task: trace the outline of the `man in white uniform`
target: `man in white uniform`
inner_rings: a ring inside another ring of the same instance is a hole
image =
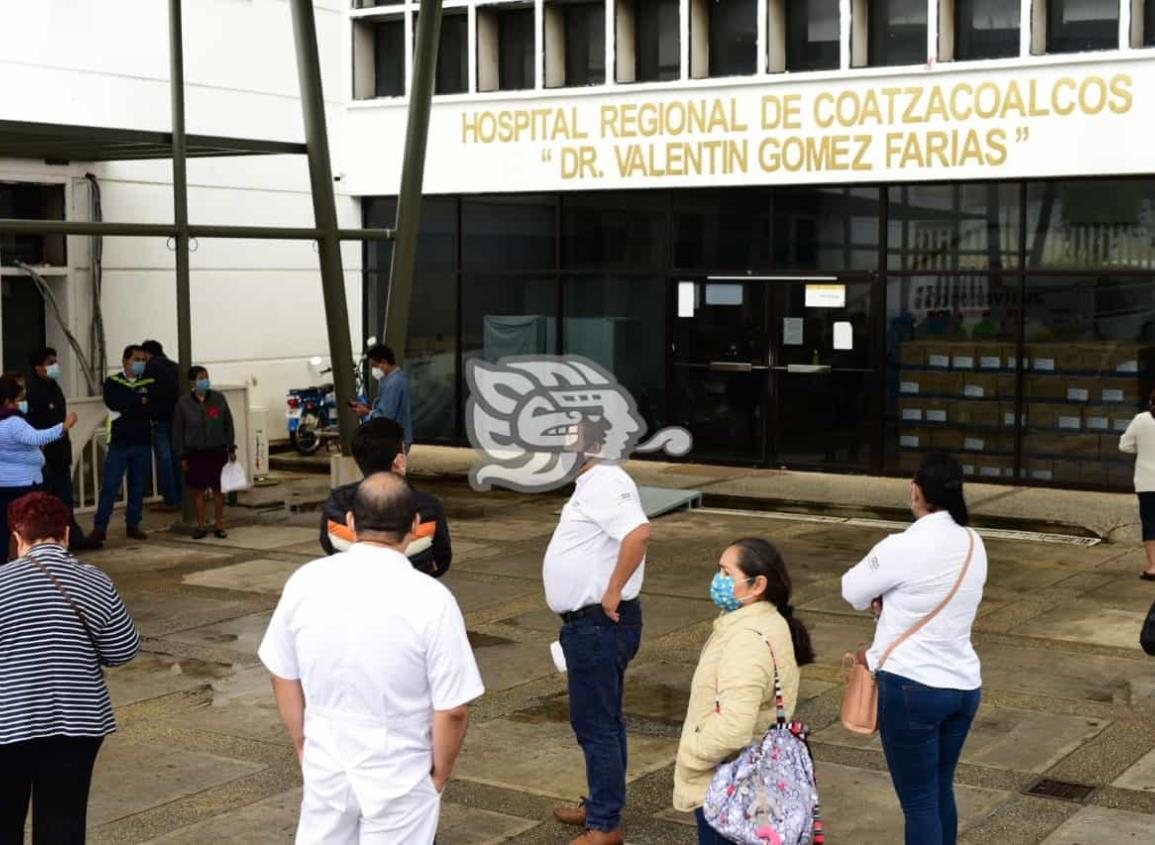
[[[621,845],[621,814],[626,798],[627,738],[622,712],[625,670],[640,646],[642,615],[639,600],[650,528],[633,481],[618,465],[588,459],[577,476],[574,494],[564,508],[545,555],[543,573],[547,604],[563,618],[560,639],[567,666],[571,725],[585,756],[588,792],[584,807],[555,809],[555,816],[562,822],[586,828],[570,845]]]
[[[375,473],[360,484],[347,522],[356,539],[349,551],[308,563],[290,577],[259,650],[259,657],[271,673],[279,711],[301,758],[304,787],[297,845],[372,843],[379,845],[429,845],[437,833],[441,794],[465,738],[469,703],[485,691],[468,640],[462,615],[449,589],[413,568],[403,553],[418,527],[416,501],[403,480],[389,473]]]

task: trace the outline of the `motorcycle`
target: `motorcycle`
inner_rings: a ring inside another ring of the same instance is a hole
[[[324,383],[318,386],[290,389],[288,393],[286,414],[291,445],[302,455],[310,455],[316,453],[323,442],[339,439],[336,392],[332,383]],[[360,402],[367,402],[363,375],[365,360],[364,356],[355,363],[355,394]],[[309,360],[314,367],[319,366],[322,360],[318,357]],[[318,371],[323,376],[332,372],[331,367]],[[370,339],[369,345],[375,344],[375,339]]]

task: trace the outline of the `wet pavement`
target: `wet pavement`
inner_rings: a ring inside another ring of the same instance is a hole
[[[230,513],[230,538],[197,542],[158,530],[143,544],[114,535],[109,549],[85,557],[112,575],[142,630],[146,650],[134,664],[108,672],[121,730],[108,740],[98,762],[90,807],[92,843],[291,842],[300,787],[298,770],[255,650],[286,577],[317,554],[317,514],[307,510],[326,484],[315,477],[292,477],[248,495]],[[990,580],[975,635],[986,683],[982,708],[957,777],[964,842],[1069,845],[1100,842],[1155,842],[1155,661],[1138,650],[1137,634],[1155,588],[1136,579],[1143,553],[1129,541],[1085,547],[1023,540],[989,539]],[[797,612],[812,628],[819,662],[804,669],[798,716],[811,724],[829,843],[900,843],[901,819],[877,740],[852,735],[837,725],[840,657],[869,638],[873,623],[845,606],[838,595],[838,576],[890,529],[867,523],[817,522],[752,513],[680,512],[656,520],[647,569],[644,644],[628,675],[627,712],[631,742],[630,797],[624,825],[629,843],[690,843],[696,840],[689,818],[670,809],[673,758],[694,664],[716,613],[706,593],[712,567],[725,543],[745,535],[767,536],[781,547],[795,579]],[[455,562],[446,580],[462,607],[488,691],[477,706],[456,777],[447,790],[439,843],[452,845],[498,842],[565,843],[574,833],[549,819],[553,804],[577,800],[584,788],[583,762],[570,732],[564,678],[553,669],[547,650],[559,627],[541,597],[540,565],[562,498],[472,492],[456,482],[423,482],[421,486],[443,496],[454,536]],[[1077,802],[1029,793],[1043,778],[1086,785],[1093,791]]]

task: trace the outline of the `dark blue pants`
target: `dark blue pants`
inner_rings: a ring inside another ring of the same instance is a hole
[[[882,672],[878,674],[879,694],[879,722],[882,745],[905,818],[905,845],[954,845],[957,838],[958,817],[954,794],[954,775],[964,744],[981,701],[981,689],[967,690],[932,688],[891,673]]]
[[[78,524],[74,514],[74,496],[72,480],[72,471],[71,450],[66,442],[63,449],[52,453],[45,449],[46,462],[42,470],[44,481],[43,490],[59,498],[70,509],[70,545],[83,543],[86,538],[85,532]]]
[[[562,625],[560,640],[567,664],[571,726],[584,753],[589,794],[586,802],[587,828],[602,831],[618,830],[626,798],[627,740],[623,709],[624,677],[627,666],[637,653],[641,640],[642,618],[640,603],[632,602],[622,606],[619,623],[614,623],[597,608],[584,617]]]
[[[167,421],[155,421],[153,428],[153,447],[156,459],[157,481],[165,505],[172,506],[180,505],[182,499],[182,473],[180,467],[180,460],[172,440],[172,423]]]
[[[106,530],[119,494],[122,481],[127,477],[126,525],[131,528],[140,525],[143,513],[143,497],[152,467],[152,449],[147,445],[129,445],[113,444],[109,448],[106,458],[105,471],[98,508],[94,521],[96,529]]]
[[[40,484],[31,486],[9,487],[0,487],[0,543],[2,547],[0,551],[0,563],[6,562],[9,558],[10,528],[8,520],[8,507],[14,501],[29,493],[41,489]]]
[[[703,808],[699,808],[693,812],[697,823],[698,839],[699,845],[733,845],[733,841],[725,838],[711,827],[705,819]]]

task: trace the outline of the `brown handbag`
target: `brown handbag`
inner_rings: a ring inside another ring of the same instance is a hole
[[[846,729],[859,734],[872,735],[878,731],[878,693],[876,676],[869,668],[865,659],[865,648],[855,654],[847,653],[842,662],[844,680],[846,684],[841,709],[841,723]],[[887,648],[880,658],[876,672],[880,670],[896,648],[929,623],[946,607],[956,594],[965,578],[972,560],[975,543],[975,533],[968,528],[969,546],[963,568],[949,593],[933,610],[905,632]]]

